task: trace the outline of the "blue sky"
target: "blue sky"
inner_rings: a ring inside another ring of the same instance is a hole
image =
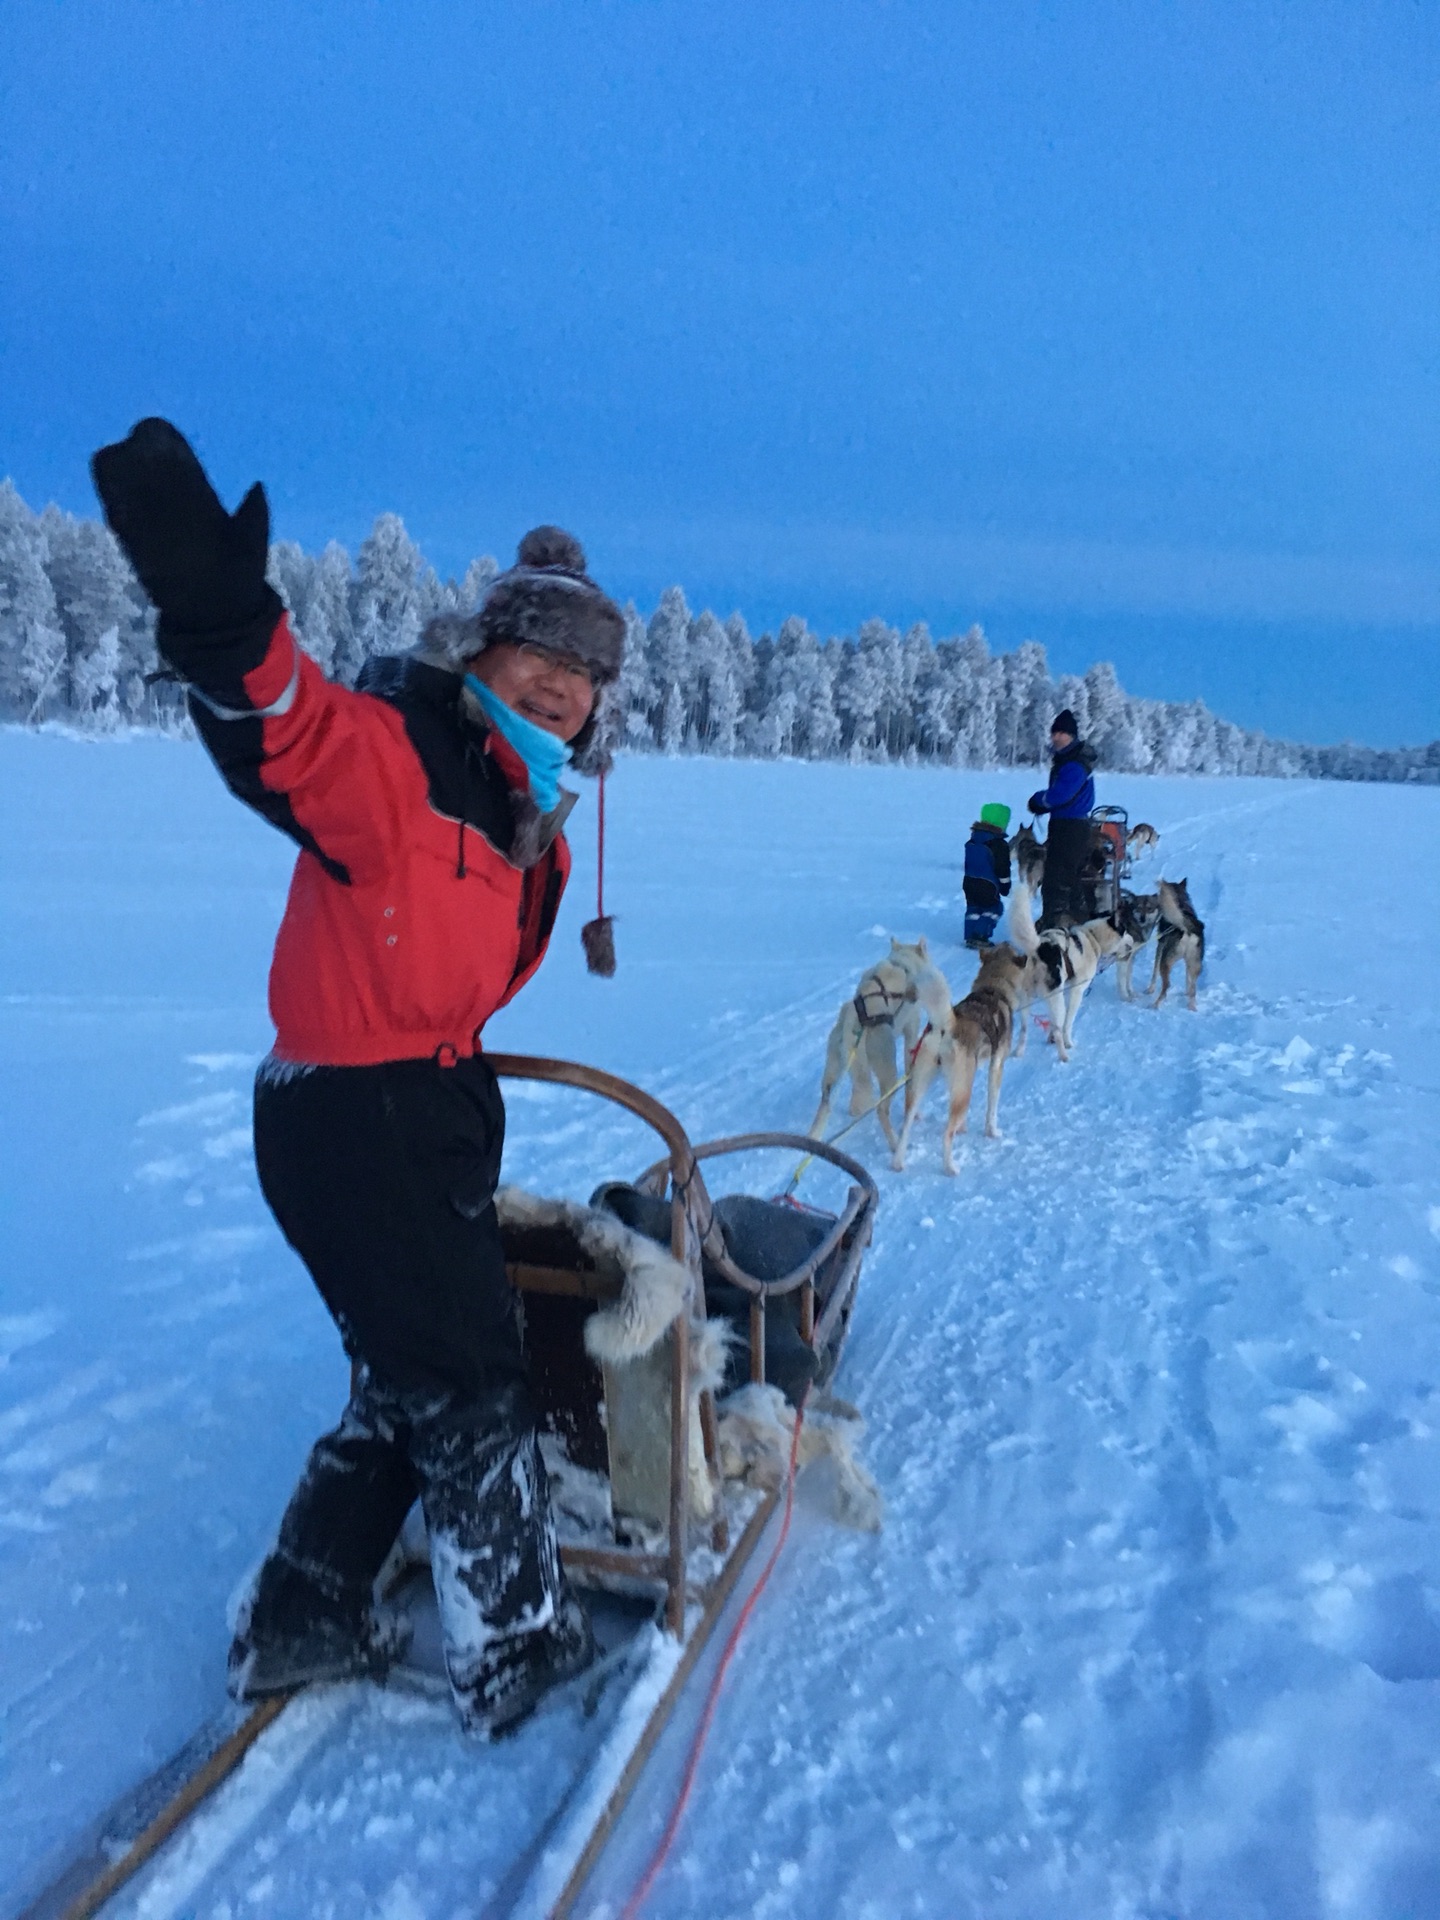
[[[282,536],[356,543],[378,509],[394,508],[445,572],[547,518],[575,527],[603,581],[646,606],[674,579],[700,604],[743,609],[757,630],[794,610],[837,632],[873,613],[950,632],[980,618],[998,646],[1036,636],[1062,669],[1110,656],[1134,692],[1205,699],[1230,717],[1298,738],[1412,742],[1440,732],[1440,18],[1430,4],[919,4],[582,3],[505,5],[253,0],[4,0],[0,34],[0,464],[28,499],[91,512],[87,452],[146,412],[166,412],[190,433],[228,493],[264,477]]]

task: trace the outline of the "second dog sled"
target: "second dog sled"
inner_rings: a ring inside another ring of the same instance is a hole
[[[746,1133],[693,1147],[675,1116],[644,1092],[607,1072],[562,1061],[499,1054],[487,1056],[499,1076],[577,1088],[625,1107],[658,1133],[666,1152],[631,1183],[607,1182],[585,1207],[503,1193],[500,1210],[508,1273],[519,1297],[566,1571],[591,1600],[602,1660],[572,1688],[591,1734],[578,1767],[551,1779],[480,1910],[490,1915],[569,1916],[776,1510],[784,1464],[748,1445],[729,1446],[717,1398],[734,1386],[773,1387],[768,1405],[794,1405],[828,1382],[842,1353],[879,1194],[864,1167],[827,1143],[789,1133]],[[175,1856],[207,1819],[222,1838],[190,1850],[223,1869],[226,1796],[244,1793],[246,1769],[265,1771],[267,1746],[282,1741],[292,1707],[347,1690],[315,1688],[222,1714],[93,1830],[68,1868],[26,1912],[24,1920],[89,1920],[140,1872],[176,1883]],[[829,1214],[739,1193],[713,1201],[704,1176],[729,1156],[764,1149],[791,1150],[827,1161],[850,1181],[840,1210]],[[381,1580],[386,1600],[413,1625],[411,1649],[396,1685],[443,1692],[443,1661],[423,1539],[402,1538]],[[544,1737],[543,1714],[492,1751],[502,1756]]]
[[[1092,847],[1080,874],[1087,920],[1107,917],[1117,912],[1121,903],[1122,884],[1131,874],[1131,860],[1128,848],[1128,811],[1121,806],[1105,805],[1094,808],[1089,816],[1092,823]]]

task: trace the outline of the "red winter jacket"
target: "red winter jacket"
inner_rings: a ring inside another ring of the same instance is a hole
[[[544,953],[570,866],[559,810],[542,822],[531,799],[524,764],[500,735],[490,730],[453,669],[411,655],[371,662],[356,692],[335,684],[298,648],[285,616],[239,635],[167,641],[167,653],[191,687],[191,714],[230,788],[301,845],[269,978],[276,1055],[288,1061],[348,1066],[479,1051],[481,1028],[533,974]]]

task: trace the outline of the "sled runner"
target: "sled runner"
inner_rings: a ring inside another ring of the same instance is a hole
[[[770,1409],[826,1386],[841,1356],[879,1194],[861,1165],[825,1142],[786,1133],[747,1133],[693,1147],[673,1114],[638,1088],[606,1072],[566,1062],[498,1054],[486,1056],[499,1076],[574,1087],[615,1102],[651,1125],[667,1152],[632,1183],[606,1182],[585,1207],[504,1190],[497,1196],[508,1274],[522,1301],[524,1335],[565,1569],[589,1602],[601,1658],[503,1745],[482,1750],[500,1757],[539,1737],[549,1711],[582,1714],[593,1731],[579,1768],[550,1783],[551,1796],[513,1850],[486,1912],[568,1915],[775,1512],[784,1465],[756,1454],[753,1417],[731,1442],[716,1398],[741,1386],[771,1391]],[[86,1920],[165,1847],[293,1706],[363,1695],[369,1682],[308,1689],[223,1713],[98,1825],[69,1869],[28,1909],[24,1920]],[[769,1148],[821,1157],[849,1177],[848,1197],[835,1215],[740,1193],[712,1201],[703,1172],[730,1156]],[[410,1650],[389,1683],[421,1692],[447,1692],[425,1541],[413,1514],[377,1585],[383,1600],[411,1626]]]

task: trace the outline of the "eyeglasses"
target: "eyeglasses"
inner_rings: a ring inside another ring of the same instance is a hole
[[[583,683],[593,692],[596,683],[592,669],[575,655],[556,652],[534,642],[517,643],[516,651],[534,671],[558,671],[568,679]]]

